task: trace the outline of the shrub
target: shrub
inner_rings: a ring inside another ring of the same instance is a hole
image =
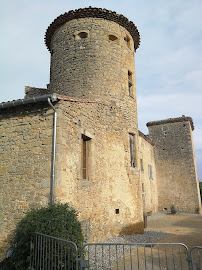
[[[30,210],[22,220],[17,224],[11,243],[17,247],[16,255],[12,258],[15,268],[10,268],[12,269],[21,270],[28,269],[29,266],[30,246],[31,237],[34,232],[38,232],[53,236],[74,242],[80,248],[83,243],[83,238],[82,234],[81,225],[77,218],[77,214],[75,210],[67,204],[58,204],[48,205],[48,207],[44,207],[39,209],[34,209]],[[6,262],[3,260],[2,265]],[[1,263],[0,268],[1,270]]]

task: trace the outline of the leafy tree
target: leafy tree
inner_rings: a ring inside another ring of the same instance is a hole
[[[0,265],[0,269],[24,270],[28,269],[29,265],[30,253],[30,245],[31,237],[34,232],[38,232],[42,233],[74,242],[75,242],[79,249],[83,244],[83,238],[82,234],[81,225],[77,218],[77,214],[75,210],[67,204],[58,204],[48,205],[48,207],[43,207],[39,209],[31,209],[21,221],[17,224],[11,243],[15,245],[17,248],[15,256],[11,259],[4,260]],[[3,268],[3,265],[9,265],[10,263],[10,268]]]

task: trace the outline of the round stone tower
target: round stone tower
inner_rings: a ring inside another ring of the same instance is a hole
[[[49,92],[56,93],[67,96],[82,98],[102,100],[108,99],[113,100],[122,99],[126,97],[131,98],[136,101],[135,70],[134,53],[139,46],[140,40],[139,33],[135,25],[125,17],[109,10],[89,7],[89,8],[80,9],[63,14],[56,18],[46,31],[45,42],[51,54],[50,79],[50,83],[48,87]]]

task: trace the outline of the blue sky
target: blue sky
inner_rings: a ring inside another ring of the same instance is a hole
[[[135,55],[138,108],[138,115],[139,129],[147,134],[146,122],[184,115],[193,117],[195,129],[193,133],[199,179],[202,181],[202,15],[202,0],[169,0],[145,0],[141,1],[135,0],[107,0],[56,0],[29,0],[8,0],[0,2],[0,21],[1,27],[0,32],[1,36],[0,51],[0,102],[21,98],[24,96],[24,85],[44,88],[49,81],[49,53],[44,44],[44,34],[50,23],[59,15],[70,10],[89,6],[107,8],[125,16],[135,23],[140,33],[141,41],[140,47]]]

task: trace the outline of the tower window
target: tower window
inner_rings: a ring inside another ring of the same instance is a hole
[[[76,40],[85,39],[89,37],[89,31],[78,31],[74,33],[75,39]]]
[[[131,41],[131,40],[127,34],[124,38],[124,40],[126,43],[128,48],[131,49],[131,43],[130,45]]]
[[[115,35],[109,35],[108,38],[110,41],[114,41],[115,42],[116,41],[117,43],[118,39]]]
[[[132,78],[132,71],[131,73],[128,69],[128,88],[129,94],[132,98],[134,96],[133,93],[133,88],[132,85],[133,87]]]
[[[135,135],[133,134],[129,134],[130,150],[130,166],[134,168],[135,166],[136,168],[136,154],[135,139]]]
[[[87,38],[88,37],[88,33],[86,32],[81,32],[77,35],[81,38],[79,39]]]
[[[82,179],[86,179],[86,180],[88,179],[89,163],[89,144],[90,138],[86,137],[88,136],[82,135],[81,142],[81,171]]]

